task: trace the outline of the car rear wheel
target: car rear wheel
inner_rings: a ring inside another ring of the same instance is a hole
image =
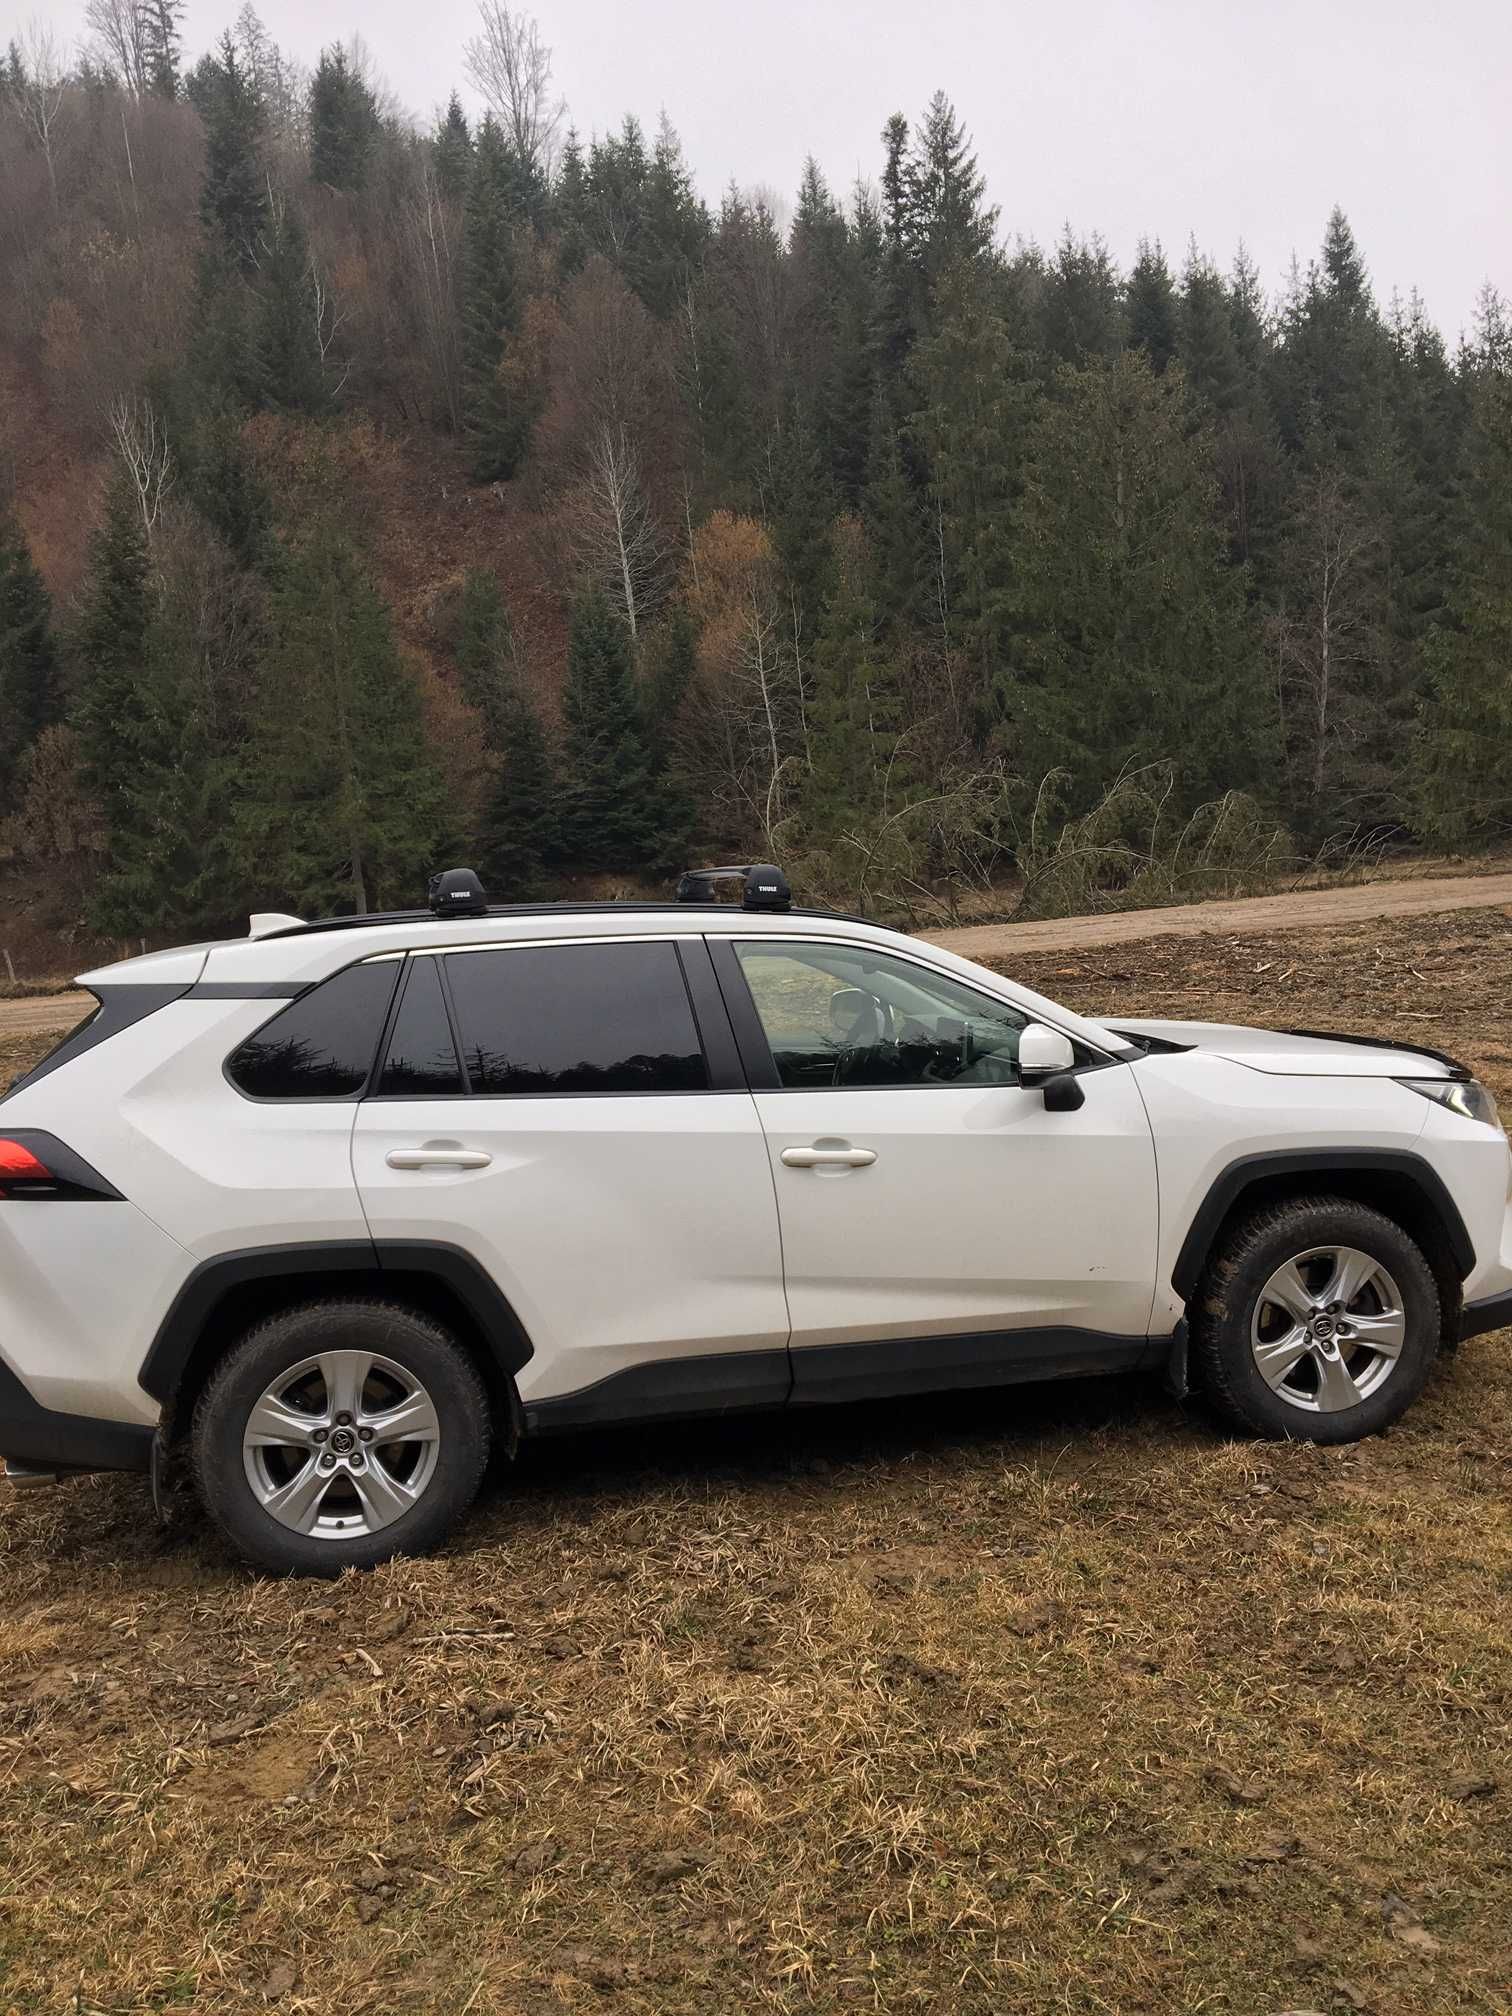
[[[1440,1329],[1439,1297],[1431,1269],[1417,1244],[1387,1216],[1352,1199],[1310,1197],[1263,1208],[1235,1226],[1213,1258],[1192,1315],[1192,1358],[1205,1394],[1222,1419],[1264,1437],[1337,1444],[1376,1433],[1399,1417],[1423,1388],[1437,1348]]]
[[[487,1464],[491,1424],[487,1394],[472,1360],[444,1330],[415,1311],[377,1301],[327,1301],[282,1312],[248,1334],[218,1368],[195,1409],[191,1443],[196,1480],[205,1505],[230,1542],[254,1564],[273,1572],[331,1576],[350,1566],[369,1568],[396,1556],[420,1554],[437,1545],[471,1504]]]

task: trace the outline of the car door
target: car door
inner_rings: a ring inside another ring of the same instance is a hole
[[[361,1103],[352,1144],[357,1182],[374,1238],[455,1243],[483,1265],[509,1300],[534,1349],[517,1382],[534,1427],[782,1401],[788,1392],[787,1321],[774,1193],[764,1139],[701,937],[525,942],[409,956],[375,1092]]]
[[[764,1125],[779,1205],[797,1401],[1116,1367],[1145,1357],[1157,1237],[1156,1170],[1151,1130],[1131,1071],[1082,1049],[1084,1102],[1077,1111],[1047,1111],[1043,1094],[1018,1083],[1017,1038],[1030,1019],[1023,1011],[902,953],[798,934],[711,942]]]

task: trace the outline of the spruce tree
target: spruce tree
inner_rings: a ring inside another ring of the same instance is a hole
[[[267,215],[266,183],[260,160],[264,113],[254,87],[245,71],[229,31],[222,36],[218,57],[206,72],[202,114],[206,129],[205,177],[201,197],[201,212],[214,253],[245,272],[255,271]]]
[[[480,870],[486,890],[498,901],[528,901],[540,895],[547,873],[561,853],[561,787],[553,750],[537,710],[517,677],[508,677],[496,700],[493,732],[502,758],[482,825]]]
[[[972,675],[972,727],[983,737],[1005,707],[1011,618],[1011,510],[1020,479],[1031,394],[1029,363],[1015,352],[979,269],[957,267],[940,289],[936,333],[916,349],[912,368],[920,400],[912,427],[927,456],[938,582],[936,600],[944,645],[963,650]]]
[[[438,188],[448,201],[461,202],[465,196],[472,164],[472,137],[466,116],[457,93],[452,91],[445,114],[439,124],[433,140],[433,156]]]
[[[1144,352],[1157,374],[1163,371],[1176,353],[1178,342],[1178,314],[1176,290],[1159,241],[1141,240],[1135,265],[1130,273],[1126,293],[1126,344]]]
[[[465,576],[456,614],[455,653],[463,695],[481,716],[486,744],[495,752],[505,749],[507,720],[518,686],[513,656],[510,618],[497,576],[491,568],[471,568]]]
[[[239,808],[242,844],[281,901],[362,912],[417,899],[447,834],[442,782],[426,752],[420,693],[396,646],[387,609],[351,541],[329,525],[318,523],[288,562],[268,614],[271,634]]]
[[[650,790],[651,770],[627,629],[595,590],[581,597],[573,612],[569,653],[569,669],[563,704],[565,732],[562,790],[562,847],[575,867],[593,870],[633,870],[651,861],[657,849],[656,818]]]
[[[1417,797],[1423,831],[1432,841],[1449,846],[1503,842],[1512,827],[1512,370],[1489,370],[1479,387],[1473,432],[1469,507],[1448,624],[1430,633],[1423,650],[1430,684],[1416,766]]]
[[[1124,341],[1124,317],[1116,274],[1105,245],[1100,239],[1078,240],[1067,225],[1041,290],[1039,316],[1041,346],[1055,359],[1078,365],[1096,358],[1113,356]]]
[[[866,585],[869,569],[856,538],[846,540],[836,591],[828,604],[816,649],[813,699],[810,707],[811,765],[802,790],[803,825],[812,840],[826,846],[842,833],[862,828],[882,811],[890,796],[902,798],[904,780],[896,774],[900,723],[899,689],[881,640],[879,614]]]
[[[295,209],[286,200],[278,199],[273,206],[264,243],[256,319],[256,348],[260,403],[311,416],[323,415],[330,403],[318,338],[315,296],[307,235]]]
[[[1193,426],[1179,372],[1156,378],[1146,358],[1131,350],[1111,363],[1064,369],[1029,438],[1023,493],[1015,517],[1015,598],[1022,634],[1014,650],[1023,675],[1014,690],[1021,771],[1032,790],[1051,770],[1065,773],[1067,810],[1085,812],[1126,766],[1173,758],[1179,767],[1179,801],[1187,811],[1230,788],[1251,786],[1263,772],[1268,720],[1263,667],[1240,572],[1228,564],[1215,514],[1210,445]]]
[[[0,800],[11,810],[19,760],[43,728],[56,718],[58,711],[57,669],[49,595],[33,562],[19,522],[9,510],[0,510]]]
[[[91,921],[103,931],[130,933],[200,921],[205,823],[196,815],[210,783],[201,716],[196,712],[178,639],[160,625],[150,579],[149,551],[134,489],[118,476],[108,496],[105,519],[94,539],[82,617],[75,641],[79,689],[77,718],[85,780],[101,808],[106,842],[90,903]]]
[[[365,81],[350,68],[344,48],[339,44],[321,52],[310,95],[311,148],[310,169],[313,179],[345,194],[363,188],[380,128],[374,95]]]
[[[479,129],[469,184],[464,223],[463,356],[464,424],[472,446],[473,474],[478,481],[505,480],[515,473],[528,437],[528,418],[501,377],[500,366],[519,318],[509,159],[502,132],[490,114]]]
[[[148,85],[154,95],[170,100],[178,96],[181,50],[181,18],[184,0],[142,0],[140,11],[141,33]]]

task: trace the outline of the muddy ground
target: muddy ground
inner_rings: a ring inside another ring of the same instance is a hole
[[[37,2011],[717,2012],[759,2010],[1167,2012],[1507,2012],[1512,1999],[1512,1337],[1469,1343],[1391,1435],[1339,1453],[1224,1442],[1197,1411],[1120,1381],[557,1443],[498,1477],[449,1553],[329,1587],[254,1581],[191,1520],[163,1532],[136,1481],[99,1479],[0,1505],[0,2007]],[[1017,977],[1081,1008],[1352,1028],[1442,1046],[1470,1059],[1512,1106],[1512,926],[1499,910],[1233,938],[1163,939],[1014,958]]]

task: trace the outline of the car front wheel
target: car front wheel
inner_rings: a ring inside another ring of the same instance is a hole
[[[1312,1197],[1263,1208],[1235,1226],[1216,1253],[1193,1309],[1192,1360],[1208,1400],[1224,1420],[1261,1437],[1338,1444],[1376,1433],[1398,1418],[1423,1389],[1440,1339],[1440,1312],[1436,1283],[1422,1251],[1400,1226],[1373,1208],[1349,1199]]]
[[[481,1480],[491,1444],[488,1394],[470,1358],[444,1330],[417,1312],[380,1301],[325,1301],[282,1312],[249,1333],[218,1367],[196,1406],[192,1435],[194,1471],[204,1504],[228,1539],[250,1561],[271,1572],[331,1576],[350,1566],[370,1568],[397,1555],[420,1554],[437,1545],[470,1505]]]

